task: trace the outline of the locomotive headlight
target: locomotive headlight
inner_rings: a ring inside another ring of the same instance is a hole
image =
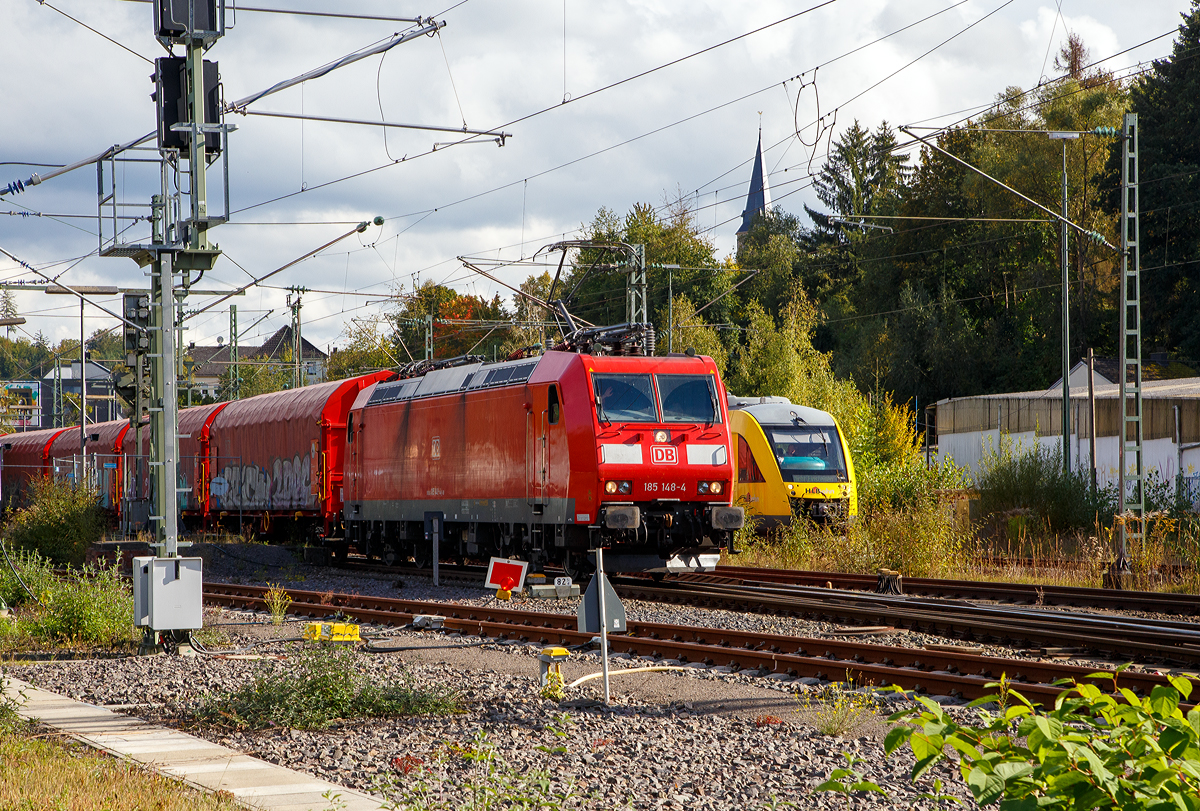
[[[714,494],[721,494],[723,487],[721,481],[715,481],[711,483],[710,492]]]
[[[632,481],[620,481],[618,489],[619,493],[624,494],[630,494],[632,491]]]
[[[655,443],[665,443],[669,442],[671,437],[669,431],[660,429],[655,431],[653,437]]]
[[[709,494],[720,494],[723,489],[723,484],[719,481],[703,481],[698,484],[698,494],[702,495]]]
[[[698,493],[702,495],[709,493],[710,482],[705,482],[703,481],[698,484]]]
[[[627,480],[610,480],[605,483],[605,492],[609,494],[621,494],[626,495],[632,493],[632,482]]]
[[[611,494],[615,494],[618,489],[618,482],[610,480],[606,482],[605,487],[605,492]]]

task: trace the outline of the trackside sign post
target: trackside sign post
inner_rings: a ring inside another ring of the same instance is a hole
[[[607,635],[610,630],[620,633],[626,632],[626,612],[620,600],[604,573],[602,548],[597,548],[596,553],[596,572],[585,593],[577,613],[579,630],[585,633],[600,633],[605,705],[610,703],[608,645]]]

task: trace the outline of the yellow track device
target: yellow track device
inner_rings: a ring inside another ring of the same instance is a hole
[[[313,622],[306,625],[302,634],[304,639],[310,641],[357,642],[361,641],[359,625],[350,623],[327,623]]]

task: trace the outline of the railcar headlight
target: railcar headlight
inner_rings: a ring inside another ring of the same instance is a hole
[[[666,443],[670,441],[671,437],[670,432],[666,430],[659,429],[654,432],[653,438],[655,443]]]
[[[618,482],[611,480],[606,482],[605,487],[605,492],[611,494],[616,494],[618,487]]]

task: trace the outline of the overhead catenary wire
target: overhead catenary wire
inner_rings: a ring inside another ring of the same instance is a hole
[[[183,320],[188,320],[212,308],[234,296],[283,271],[315,255],[325,249],[356,233],[363,233],[369,224],[365,221],[356,227],[321,246],[282,266],[223,296],[186,316]]]

